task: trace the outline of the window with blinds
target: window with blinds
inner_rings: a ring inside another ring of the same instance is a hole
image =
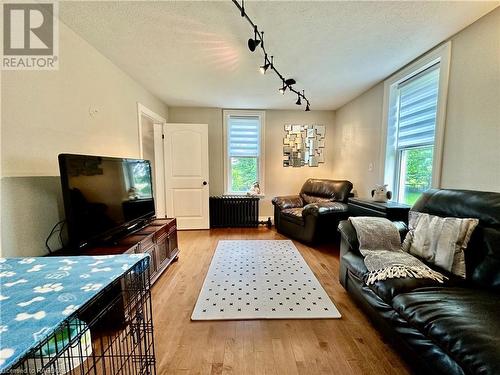
[[[416,147],[430,145],[434,145],[439,81],[439,64],[437,64],[398,85],[399,95],[398,125],[397,148]]]
[[[244,193],[250,190],[254,183],[259,182],[260,169],[261,145],[262,129],[260,116],[244,115],[229,115],[226,121],[226,127],[227,153],[226,157],[227,173],[227,193]]]
[[[392,105],[395,136],[393,136],[396,151],[395,162],[394,184],[398,201],[412,205],[418,198],[422,192],[430,188],[432,183],[433,162],[439,87],[440,64],[438,63],[410,77],[396,85]]]

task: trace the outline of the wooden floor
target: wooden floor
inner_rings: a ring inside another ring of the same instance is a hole
[[[342,314],[342,319],[320,320],[270,320],[236,321],[203,321],[191,322],[190,317],[218,241],[222,239],[285,239],[273,230],[262,227],[257,229],[223,229],[179,232],[180,257],[178,262],[174,263],[155,284],[152,291],[154,316],[156,357],[158,374],[315,374],[408,374],[409,370],[399,357],[382,339],[363,314],[351,300],[338,281],[338,251],[333,246],[315,250],[299,243],[295,244],[315,274]]]

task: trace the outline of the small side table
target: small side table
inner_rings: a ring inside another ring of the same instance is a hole
[[[392,221],[402,221],[408,224],[408,213],[411,207],[405,204],[389,201],[385,203],[372,201],[368,199],[354,198],[349,198],[348,201],[349,216],[365,216],[384,217]]]

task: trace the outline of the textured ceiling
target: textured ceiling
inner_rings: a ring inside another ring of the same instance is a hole
[[[277,92],[280,83],[274,74],[261,75],[257,70],[263,59],[260,49],[252,54],[246,47],[247,39],[253,34],[250,25],[242,18],[230,0],[197,2],[185,1],[151,2],[60,2],[60,19],[117,65],[170,106],[206,106],[230,108],[296,109],[295,98],[291,94],[281,95]],[[314,109],[336,109],[424,52],[470,24],[496,7],[500,2],[319,2],[304,1],[284,2],[248,2],[246,6],[247,12],[265,33],[266,50],[275,56],[275,64],[284,75],[296,79],[298,89],[305,89]]]

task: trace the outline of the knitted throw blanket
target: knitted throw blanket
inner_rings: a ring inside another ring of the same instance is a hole
[[[419,278],[427,278],[435,280],[441,283],[446,277],[440,273],[433,270],[418,259],[410,254],[401,250],[401,242],[399,232],[392,222],[387,219],[374,217],[351,217],[349,219],[356,230],[358,239],[360,252],[364,258],[364,262],[369,272],[366,282],[367,285],[373,284],[378,280],[384,280],[394,278],[404,278],[408,277]]]

